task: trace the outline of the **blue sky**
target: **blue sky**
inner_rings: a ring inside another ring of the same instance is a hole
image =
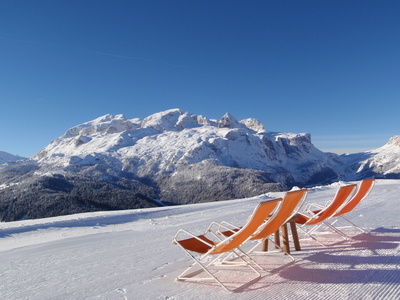
[[[239,120],[251,117],[259,119],[267,130],[283,132],[310,132],[315,146],[324,151],[355,152],[373,149],[384,145],[391,136],[399,135],[400,83],[400,1],[339,1],[287,1],[283,0],[259,1],[185,1],[137,1],[71,0],[27,1],[0,1],[0,150],[28,157],[32,156],[71,127],[107,114],[123,114],[128,118],[143,117],[172,107],[211,118],[219,118],[228,111]]]

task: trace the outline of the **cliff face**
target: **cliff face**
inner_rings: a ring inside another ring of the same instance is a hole
[[[53,141],[31,160],[0,165],[0,212],[2,220],[40,217],[86,211],[145,207],[160,205],[154,199],[173,204],[182,204],[250,197],[272,191],[288,190],[295,185],[300,186],[326,184],[338,180],[356,180],[381,174],[388,177],[400,178],[400,136],[393,137],[385,146],[372,151],[356,154],[339,156],[335,154],[322,152],[312,145],[310,133],[279,133],[267,131],[261,123],[253,118],[239,121],[227,112],[220,120],[209,119],[203,116],[181,112],[178,108],[154,114],[144,119],[127,119],[122,115],[107,115],[71,128],[62,136]]]
[[[247,119],[240,122],[227,112],[220,120],[211,120],[205,117],[182,112],[178,108],[151,115],[143,120],[135,119],[129,120],[121,115],[107,115],[70,129],[61,137],[54,141],[34,157],[45,170],[63,169],[77,172],[84,167],[102,165],[107,169],[109,175],[116,176],[129,172],[135,177],[156,180],[161,175],[172,174],[185,170],[186,166],[205,163],[230,168],[250,169],[268,172],[270,181],[284,185],[290,185],[296,182],[305,184],[317,173],[325,173],[335,163],[333,156],[321,152],[312,145],[310,134],[271,133],[267,131],[260,122],[254,119]]]

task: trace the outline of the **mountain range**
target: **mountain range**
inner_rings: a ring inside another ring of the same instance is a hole
[[[14,155],[3,151],[0,151],[0,165],[3,164],[10,162],[22,160],[26,160],[27,159],[26,157],[22,157],[18,155]]]
[[[294,186],[305,186],[328,183],[339,180],[357,180],[369,177],[384,176],[388,178],[400,178],[400,136],[393,137],[381,148],[356,154],[340,155],[320,151],[311,143],[311,135],[307,133],[286,133],[270,132],[257,120],[252,118],[239,121],[228,112],[219,121],[175,109],[152,114],[144,119],[128,119],[121,115],[106,115],[71,128],[30,159],[9,161],[0,165],[0,217],[3,222],[27,218],[36,218],[90,211],[149,207],[168,204],[184,204],[250,197],[272,191],[288,190]]]

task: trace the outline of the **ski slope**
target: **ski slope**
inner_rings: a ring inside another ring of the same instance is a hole
[[[322,238],[330,246],[324,247],[308,239],[301,239],[302,251],[293,252],[296,262],[274,272],[264,272],[261,278],[232,294],[226,292],[214,282],[191,283],[174,281],[176,277],[192,262],[179,247],[172,244],[171,239],[180,227],[199,235],[213,221],[227,220],[233,223],[242,224],[260,200],[282,196],[284,193],[272,193],[248,199],[170,207],[82,214],[35,220],[27,220],[9,223],[0,223],[0,299],[209,299],[399,299],[400,291],[400,197],[400,180],[378,180],[372,192],[349,216],[352,221],[369,231],[364,235],[352,230],[353,240],[344,241],[334,234],[324,234]],[[310,188],[306,202],[324,203],[332,198],[340,184]],[[269,271],[291,261],[281,253],[272,253],[254,258]],[[244,272],[228,271],[220,273],[230,286],[240,285],[246,280]]]

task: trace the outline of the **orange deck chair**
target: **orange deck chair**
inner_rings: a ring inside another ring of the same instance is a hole
[[[357,186],[356,184],[353,184],[340,187],[336,193],[335,197],[322,209],[316,211],[311,209],[316,205],[312,203],[308,205],[305,212],[299,213],[296,222],[298,224],[298,228],[304,232],[319,243],[323,245],[322,243],[315,238],[312,234],[319,226],[323,222],[335,214],[338,210],[354,192]],[[329,227],[341,236],[343,234],[333,226],[328,223],[324,223]],[[308,225],[313,225],[314,227],[309,230],[304,229]]]
[[[203,235],[194,235],[182,229],[179,230],[173,239],[173,243],[179,246],[188,256],[194,260],[193,264],[177,277],[177,280],[189,281],[208,280],[214,280],[227,291],[233,292],[238,289],[230,289],[217,278],[214,272],[210,271],[212,265],[227,266],[234,266],[243,265],[249,268],[257,274],[256,280],[262,275],[250,264],[253,264],[262,270],[262,268],[238,247],[251,238],[258,230],[278,204],[283,199],[279,198],[265,201],[258,204],[249,218],[245,225],[231,236],[220,239],[220,237],[213,228],[221,225],[213,221]],[[196,272],[188,275],[184,275],[190,270],[197,265],[209,275],[209,277],[196,278],[192,275],[199,272]],[[225,260],[219,261],[225,256],[229,256],[233,251],[241,261],[229,261]],[[209,262],[209,255],[214,255],[217,257]],[[212,235],[214,239],[206,237],[207,234]],[[190,238],[183,239],[179,238],[183,235]]]
[[[254,247],[247,251],[248,254],[253,252],[257,247],[259,245],[273,234],[276,234],[282,226],[292,218],[297,212],[301,206],[305,199],[308,191],[307,189],[300,189],[302,190],[291,191],[287,192],[281,201],[280,205],[277,209],[278,211],[272,216],[267,224],[256,234],[251,237],[250,240],[258,241]],[[227,222],[221,222],[221,228],[219,228],[218,232],[226,236],[230,236],[239,229],[233,225]],[[286,254],[294,260],[294,259],[289,253],[285,252]],[[221,231],[223,228],[228,230]]]
[[[329,219],[324,221],[324,224],[327,225],[326,223],[333,219],[335,220],[329,224],[332,226],[340,220],[344,220],[354,227],[358,229],[362,232],[366,232],[364,230],[343,216],[350,212],[364,199],[368,196],[372,189],[375,183],[375,179],[366,179],[361,182],[355,195],[347,202]],[[335,228],[339,230],[336,226]]]

